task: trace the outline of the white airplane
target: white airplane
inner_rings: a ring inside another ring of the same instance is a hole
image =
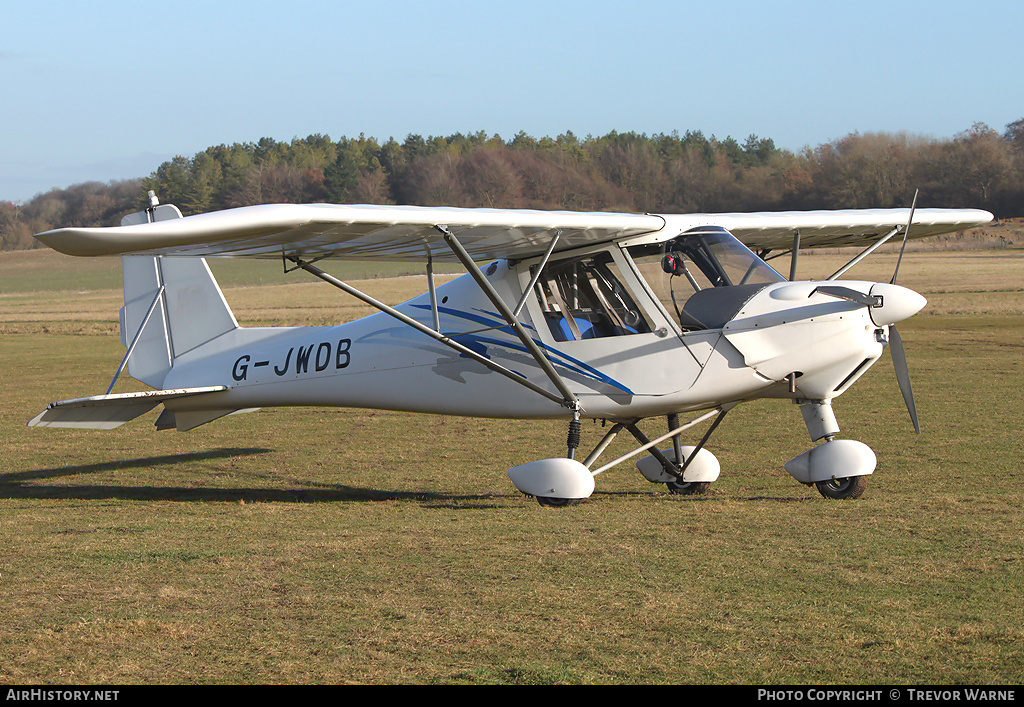
[[[900,209],[667,215],[356,205],[262,205],[184,217],[174,205],[161,205],[151,192],[150,207],[109,228],[62,228],[35,236],[62,253],[83,256],[123,255],[124,303],[119,321],[126,354],[105,395],[55,402],[29,422],[29,426],[113,429],[163,403],[156,427],[188,430],[226,415],[270,406],[337,406],[498,418],[561,418],[569,421],[566,456],[517,466],[507,473],[518,490],[549,506],[570,505],[593,494],[595,476],[633,457],[648,453],[635,465],[646,479],[681,494],[701,493],[720,475],[719,463],[705,444],[728,411],[744,401],[774,397],[798,404],[814,447],[784,465],[793,478],[830,498],[858,498],[877,463],[873,451],[861,442],[836,438],[839,428],[831,406],[889,347],[914,428],[920,432],[902,343],[894,325],[923,308],[925,298],[895,283],[838,279],[878,246],[902,232],[902,241],[975,227],[993,219],[989,212],[965,209]],[[240,328],[203,258],[208,256],[274,258],[316,276],[380,310],[378,314],[334,327]],[[396,307],[388,306],[314,266],[318,260],[330,257],[424,262],[430,292]],[[864,251],[824,281],[795,281],[798,251],[817,246],[864,246]],[[582,417],[611,423],[589,456],[578,459]],[[598,466],[597,460],[622,430],[631,433],[639,445],[632,453]],[[433,263],[461,261],[469,275],[435,287]],[[668,432],[651,440],[637,427],[640,419],[665,416]],[[111,394],[124,370],[153,391]],[[772,251],[791,257],[789,280],[761,259]],[[682,432],[714,417],[696,445],[682,445]],[[680,424],[680,413],[698,415]]]

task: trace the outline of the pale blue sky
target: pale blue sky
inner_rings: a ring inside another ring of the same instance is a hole
[[[50,0],[5,0],[0,13],[0,199],[23,201],[52,187],[148,175],[164,160],[219,144],[312,135],[394,137],[484,131],[510,138],[521,130],[538,138],[572,131],[580,136],[632,131],[649,134],[691,130],[742,140],[753,132],[793,151],[856,132],[903,131],[945,139],[981,121],[999,131],[1024,115],[1024,41],[1024,4],[1016,0],[844,2],[705,0],[561,1],[377,0],[370,2],[176,0],[172,3]]]

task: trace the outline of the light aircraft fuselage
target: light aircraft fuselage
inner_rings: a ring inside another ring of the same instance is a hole
[[[553,505],[585,498],[593,491],[593,478],[620,460],[594,470],[595,462],[616,434],[627,429],[651,456],[636,465],[646,478],[683,494],[701,490],[718,477],[718,463],[704,445],[727,412],[742,401],[780,397],[798,403],[814,447],[785,466],[794,477],[833,498],[857,497],[875,466],[875,454],[862,443],[841,439],[832,404],[891,346],[898,380],[916,429],[918,421],[897,324],[925,306],[924,297],[896,283],[839,279],[850,267],[902,230],[905,242],[912,226],[916,237],[985,223],[992,215],[970,210],[893,210],[666,216],[329,205],[252,207],[185,218],[175,208],[155,204],[113,229],[64,229],[39,235],[46,244],[75,255],[122,254],[126,297],[120,325],[127,353],[120,369],[155,390],[98,396],[54,403],[29,423],[34,426],[113,428],[162,403],[159,428],[191,429],[227,414],[277,406],[337,406],[512,419],[568,418],[568,456],[516,467],[508,473],[519,490]],[[279,257],[289,268],[306,271],[379,309],[379,313],[338,326],[261,328],[239,326],[202,256]],[[315,266],[329,256],[426,260],[429,292],[396,307],[382,303]],[[796,258],[801,246],[868,244],[868,248],[825,281],[796,281]],[[581,417],[608,420],[613,426],[584,462],[575,459]],[[678,415],[706,410],[717,417],[696,447],[681,446],[680,433],[710,416],[680,425]],[[435,288],[431,264],[438,260],[459,260],[470,274]],[[745,245],[756,245],[762,253],[788,246],[792,264],[788,280]],[[640,419],[666,416],[669,432],[652,441],[636,426]],[[656,448],[670,438],[673,450]]]

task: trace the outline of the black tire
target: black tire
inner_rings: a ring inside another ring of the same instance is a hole
[[[702,495],[708,492],[711,482],[667,482],[666,485],[670,493],[677,495]]]
[[[856,476],[835,479],[818,482],[815,485],[820,494],[825,498],[835,500],[855,499],[860,497],[865,491],[867,484],[867,476]]]
[[[539,496],[535,498],[541,506],[555,508],[560,508],[577,505],[581,502],[581,499],[573,499],[554,497],[545,497]]]

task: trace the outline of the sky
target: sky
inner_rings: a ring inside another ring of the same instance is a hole
[[[176,0],[172,3],[62,0],[7,0],[0,11],[0,200],[23,202],[54,187],[148,176],[163,162],[179,155],[189,157],[213,145],[324,134],[335,140],[362,134],[379,139],[484,132],[510,139],[521,131],[538,138],[572,132],[581,137],[614,131],[652,134],[691,131],[742,141],[753,133],[793,152],[859,132],[902,132],[947,139],[981,121],[998,131],[1024,116],[1024,40],[1024,4],[1015,0],[846,1],[634,0],[570,0],[266,1]]]

